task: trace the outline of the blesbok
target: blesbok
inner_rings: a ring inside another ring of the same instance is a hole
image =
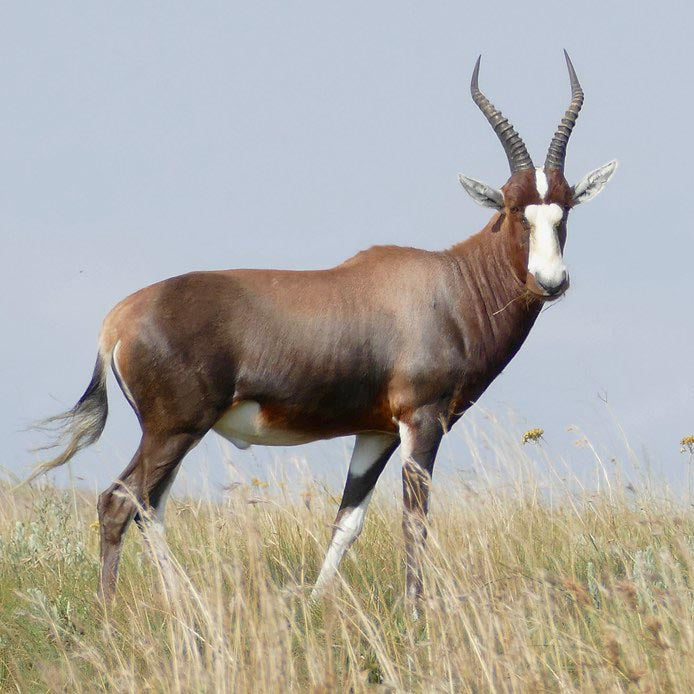
[[[583,92],[567,54],[572,96],[570,105],[552,140],[543,167],[536,168],[515,129],[478,89],[479,58],[472,74],[471,96],[499,137],[510,164],[511,177],[500,190],[462,175],[459,181],[476,202],[497,211],[481,232],[443,252],[391,246],[372,248],[331,269],[318,271],[242,270],[195,272],[156,283],[126,298],[107,315],[100,334],[98,354],[91,382],[73,409],[55,418],[63,426],[66,444],[61,454],[38,467],[35,475],[63,464],[101,435],[107,418],[106,372],[109,364],[143,431],[136,454],[118,480],[98,497],[101,551],[100,593],[105,599],[113,596],[123,535],[132,519],[163,523],[165,499],[183,458],[211,428],[243,449],[251,444],[288,445],[348,435],[357,435],[331,542],[313,592],[317,596],[335,574],[343,554],[360,533],[373,488],[395,448],[401,444],[406,552],[407,596],[417,598],[422,592],[421,554],[425,541],[430,479],[442,436],[480,396],[520,348],[545,302],[559,297],[570,284],[562,256],[569,210],[599,193],[617,167],[615,161],[596,169],[571,188],[563,175],[566,147],[583,101]]]

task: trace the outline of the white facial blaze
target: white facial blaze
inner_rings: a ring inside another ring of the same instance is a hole
[[[551,204],[529,205],[525,208],[525,216],[530,225],[530,236],[528,269],[529,273],[533,274],[540,284],[546,287],[558,287],[563,283],[566,276],[566,268],[563,261],[557,228],[563,217],[563,209],[558,205],[552,202]]]
[[[544,202],[546,196],[548,191],[548,182],[543,168],[536,168],[536,188],[541,200]]]

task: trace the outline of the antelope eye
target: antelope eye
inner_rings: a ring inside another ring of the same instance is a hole
[[[517,206],[515,206],[510,209],[511,213],[516,214],[520,212],[520,208]]]

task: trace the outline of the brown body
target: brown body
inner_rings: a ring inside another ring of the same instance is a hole
[[[397,421],[427,404],[438,403],[441,416],[452,422],[474,402],[520,347],[542,303],[531,298],[512,266],[506,242],[511,234],[492,232],[492,222],[483,232],[446,252],[434,252],[398,247],[374,247],[327,271],[236,270],[192,273],[157,283],[125,299],[107,316],[102,334],[108,349],[119,343],[116,369],[144,426],[161,432],[173,427],[198,433],[212,428],[227,409],[244,400],[260,403],[262,418],[269,426],[292,432],[309,441],[370,431],[398,433]]]
[[[477,88],[478,60],[471,85],[473,98],[494,128],[510,161],[511,177],[500,191],[461,175],[461,184],[478,203],[498,210],[484,230],[446,251],[436,252],[391,246],[370,248],[334,268],[321,271],[237,270],[192,273],[160,282],[135,293],[116,306],[105,319],[92,381],[74,409],[53,419],[63,422],[68,441],[62,453],[39,467],[37,474],[62,464],[101,435],[107,416],[106,371],[111,364],[122,390],[139,418],[143,437],[133,459],[117,481],[100,496],[98,506],[101,531],[101,595],[113,596],[123,535],[133,517],[143,529],[162,519],[167,492],[186,453],[212,428],[242,447],[252,444],[288,444],[355,434],[356,440],[333,537],[314,590],[316,597],[335,575],[344,552],[360,532],[373,487],[395,448],[401,444],[408,597],[417,598],[422,592],[421,552],[424,548],[430,479],[441,438],[510,361],[529,333],[544,301],[560,296],[569,285],[562,258],[569,208],[598,194],[614,170],[616,162],[597,169],[572,188],[562,174],[566,144],[584,97],[567,55],[573,100],[550,146],[545,166],[536,170],[519,135]]]

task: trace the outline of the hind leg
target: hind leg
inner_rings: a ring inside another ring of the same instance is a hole
[[[177,469],[183,457],[199,440],[200,436],[188,433],[182,434],[153,434],[145,431],[137,451],[119,479],[100,495],[98,505],[101,538],[99,595],[103,601],[110,602],[114,596],[119,560],[125,531],[133,518],[139,514],[138,507],[146,511],[152,507],[156,510],[161,507]]]
[[[171,578],[169,559],[170,555],[164,532],[164,521],[166,505],[170,490],[180,469],[181,461],[177,463],[172,461],[171,466],[155,477],[147,481],[151,486],[145,490],[145,497],[148,503],[138,510],[134,519],[142,534],[154,563],[161,572],[165,585],[173,584]]]
[[[342,500],[333,528],[333,536],[311,596],[311,600],[317,600],[338,572],[339,565],[345,553],[356,539],[362,530],[366,511],[375,485],[388,460],[398,444],[398,438],[385,434],[360,434],[356,438]]]

